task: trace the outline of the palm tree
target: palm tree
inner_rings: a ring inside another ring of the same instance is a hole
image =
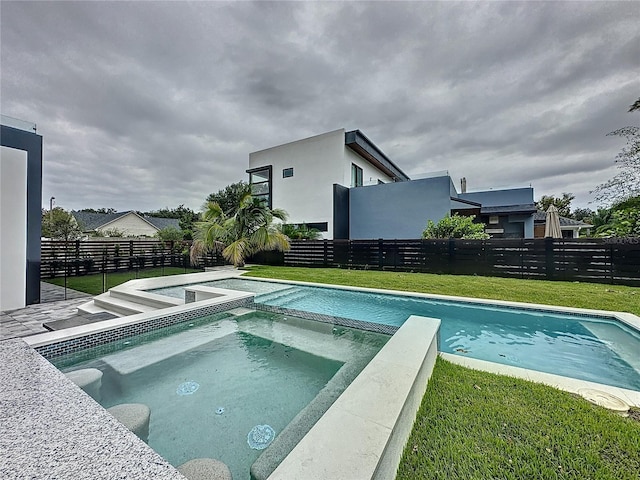
[[[286,224],[282,224],[281,229],[282,233],[286,235],[290,240],[317,240],[322,238],[320,231],[314,228],[311,228],[304,223],[300,225]]]
[[[274,218],[285,222],[287,216],[286,211],[279,209],[270,209],[264,201],[247,194],[240,200],[239,207],[233,216],[228,216],[216,202],[208,202],[202,216],[202,221],[195,223],[195,238],[191,253],[192,262],[197,263],[198,257],[210,250],[220,251],[225,259],[237,267],[244,266],[246,259],[258,252],[266,250],[273,250],[286,251],[290,248],[289,239],[273,223]]]

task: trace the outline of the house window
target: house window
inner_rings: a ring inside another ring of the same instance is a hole
[[[499,224],[499,216],[495,215],[491,215],[490,217],[489,215],[489,224],[494,225]]]
[[[363,169],[358,166],[352,163],[351,168],[351,187],[358,187],[363,185]]]
[[[293,167],[289,168],[287,168],[283,169],[283,178],[286,178],[293,177]]]
[[[250,184],[252,196],[266,201],[269,208],[272,208],[272,201],[271,197],[272,189],[272,166],[270,165],[266,167],[262,167],[248,171],[250,178]]]

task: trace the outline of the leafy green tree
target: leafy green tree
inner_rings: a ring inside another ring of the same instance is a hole
[[[591,223],[593,215],[596,213],[589,208],[577,208],[572,212],[571,217],[573,219],[587,223]]]
[[[558,210],[559,215],[565,217],[571,217],[571,203],[575,196],[570,193],[562,193],[562,197],[556,197],[552,195],[546,195],[542,196],[540,200],[536,202],[536,207],[540,210],[546,212],[550,205],[554,205]]]
[[[42,236],[49,238],[68,241],[79,239],[82,235],[82,230],[75,219],[71,214],[60,207],[56,207],[49,211],[43,210],[42,219]]]
[[[616,203],[607,211],[606,222],[598,225],[595,232],[596,236],[609,237],[640,237],[640,196],[636,196],[621,202]]]
[[[229,185],[215,193],[210,193],[206,200],[205,209],[209,203],[217,203],[226,215],[230,216],[234,215],[236,210],[244,197],[252,192],[249,184],[243,181],[242,181]]]
[[[192,232],[194,223],[200,220],[200,214],[182,204],[174,209],[165,208],[153,211],[144,212],[141,214],[148,216],[152,216],[164,218],[171,218],[178,219],[180,228],[182,230],[184,239],[191,239]]]
[[[290,239],[294,239],[315,240],[322,238],[322,236],[319,230],[313,228],[309,228],[307,224],[304,223],[300,225],[290,224],[282,224],[281,229],[282,233]]]
[[[461,216],[456,213],[452,217],[448,214],[436,224],[431,220],[429,220],[426,228],[423,232],[423,238],[432,239],[460,238],[465,239],[487,239],[491,237],[483,231],[485,226],[483,223],[474,223],[475,216]]]
[[[160,230],[156,233],[156,237],[163,241],[182,241],[184,236],[182,231],[174,227],[167,227]]]
[[[615,162],[618,169],[619,173],[605,183],[598,185],[594,191],[596,200],[608,204],[617,203],[636,196],[640,195],[640,128],[636,126],[627,126],[607,134],[609,136],[618,136],[626,138],[627,143],[616,157]],[[640,111],[640,98],[630,106],[629,112]]]
[[[192,262],[197,263],[199,257],[209,251],[220,251],[225,259],[237,267],[244,266],[246,259],[261,251],[270,250],[287,251],[290,247],[289,240],[274,223],[274,219],[285,221],[287,217],[287,213],[279,209],[270,209],[264,201],[247,194],[240,201],[233,215],[228,215],[217,202],[209,202],[206,209],[202,215],[202,221],[195,224],[195,238],[191,253]]]

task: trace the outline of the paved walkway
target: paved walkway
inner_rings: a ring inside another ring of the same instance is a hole
[[[49,283],[41,282],[41,303],[28,306],[22,309],[0,312],[0,340],[11,338],[28,336],[49,331],[41,325],[47,322],[66,319],[76,315],[78,306],[92,299],[90,295],[66,288],[66,301],[64,288]]]

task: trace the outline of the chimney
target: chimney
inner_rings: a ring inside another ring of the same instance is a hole
[[[462,177],[460,181],[461,185],[461,192],[462,194],[466,193],[467,189],[467,186],[466,177]]]

